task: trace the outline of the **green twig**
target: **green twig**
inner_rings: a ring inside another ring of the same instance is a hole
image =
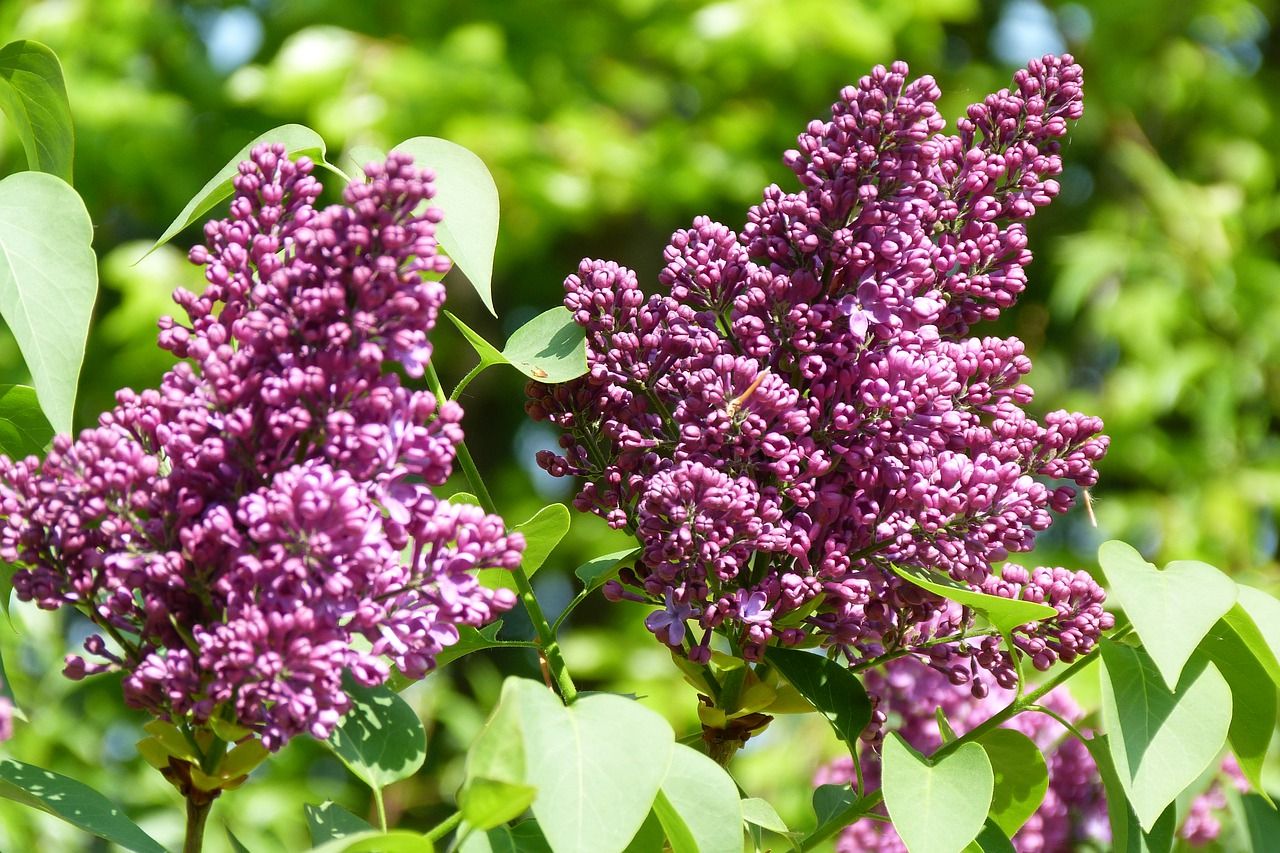
[[[469,384],[486,369],[493,363],[481,361],[459,381],[457,385],[449,396],[449,400],[456,402]]]
[[[388,824],[383,793],[379,786],[372,787],[373,797],[377,813],[380,829],[385,833],[388,828]]]
[[[439,840],[461,824],[463,816],[460,810],[451,815],[439,824],[427,831],[424,835],[424,840],[430,845]]]

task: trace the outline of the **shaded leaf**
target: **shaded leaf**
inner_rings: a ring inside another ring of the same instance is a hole
[[[1268,853],[1275,850],[1275,845],[1280,836],[1280,812],[1258,794],[1245,794],[1241,799],[1247,833],[1253,853]]]
[[[1114,766],[1107,736],[1099,735],[1085,741],[1085,745],[1093,758],[1103,782],[1111,831],[1111,850],[1115,853],[1169,853],[1173,842],[1173,832],[1176,821],[1176,804],[1170,803],[1156,821],[1150,833],[1144,831],[1130,803]]]
[[[0,796],[48,813],[94,835],[108,840],[137,853],[165,853],[164,848],[129,819],[118,806],[93,789],[75,780],[44,769],[13,760],[0,760]]]
[[[819,834],[834,822],[845,823],[841,816],[858,798],[850,785],[826,784],[817,787],[812,796],[812,805],[816,818],[816,827],[813,834]]]
[[[1015,849],[1007,834],[992,818],[988,818],[978,836],[965,849],[965,853],[1015,853]]]
[[[844,741],[852,753],[855,749],[860,735],[870,721],[872,710],[870,701],[862,684],[848,669],[819,654],[800,650],[771,647],[766,650],[766,660],[780,672],[830,723],[839,738]]]
[[[1237,584],[1238,598],[1236,604],[1224,618],[1241,638],[1278,687],[1280,687],[1280,600],[1252,587]]]
[[[458,626],[459,640],[451,646],[445,647],[436,657],[436,666],[441,667],[465,655],[481,650],[498,646],[498,635],[503,625],[502,620],[498,620],[480,629],[476,629],[469,626]]]
[[[421,767],[425,757],[426,738],[422,724],[414,710],[390,688],[383,686],[370,688],[357,684],[348,675],[344,680],[344,687],[352,697],[353,707],[344,717],[327,742],[329,746],[357,777],[373,788],[379,789],[412,775]]]
[[[1267,797],[1262,784],[1263,765],[1276,727],[1277,713],[1277,687],[1244,641],[1225,620],[1220,620],[1211,630],[1201,645],[1201,650],[1208,656],[1230,687],[1232,710],[1228,741],[1245,776],[1257,791]]]
[[[458,849],[458,853],[553,853],[535,820],[525,820],[513,827],[496,827],[485,832],[474,831],[467,834]],[[464,836],[460,831],[459,838]]]
[[[1006,837],[1012,838],[1022,826],[1040,806],[1048,789],[1049,780],[1048,769],[1043,754],[1033,741],[1019,731],[1006,728],[996,728],[976,740],[986,751],[994,773],[995,783],[989,815]]]
[[[317,847],[331,840],[348,836],[371,832],[375,829],[366,821],[330,800],[318,806],[305,803],[304,808],[312,846]]]
[[[528,377],[547,384],[562,383],[583,375],[588,371],[586,356],[585,330],[574,321],[571,313],[561,305],[538,315],[515,331],[508,340],[501,354],[514,367]]]
[[[7,43],[0,51],[0,106],[21,141],[30,169],[55,175],[70,184],[73,179],[74,133],[71,110],[61,67],[57,56],[50,48],[36,41],[21,40]]]
[[[55,431],[70,432],[75,398],[98,283],[97,261],[91,245],[94,230],[86,209],[78,194],[60,178],[37,172],[21,172],[0,180],[0,314],[13,333],[33,380],[40,405]]]

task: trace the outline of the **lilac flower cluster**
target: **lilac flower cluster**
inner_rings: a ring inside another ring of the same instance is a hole
[[[1102,590],[1086,575],[1053,568],[995,576],[992,564],[1031,548],[1037,535],[1097,480],[1094,465],[1109,445],[1098,418],[1058,410],[1037,421],[1028,414],[1030,360],[1016,338],[970,337],[970,324],[997,317],[1026,287],[1026,220],[1058,194],[1059,140],[1082,111],[1082,71],[1069,56],[1047,56],[1015,74],[1014,85],[971,106],[951,136],[935,108],[940,92],[930,76],[908,81],[906,64],[878,68],[841,94],[829,121],[813,121],[784,158],[801,182],[799,193],[770,186],[739,234],[702,216],[673,236],[659,278],[667,294],[645,296],[633,272],[612,262],[586,260],[566,282],[565,304],[587,334],[589,374],[568,384],[530,384],[528,413],[562,427],[561,453],[543,452],[538,462],[552,474],[585,480],[574,504],[639,537],[643,557],[605,593],[665,605],[648,623],[672,647],[685,642],[689,622],[704,630],[683,651],[705,661],[712,629],[729,633],[750,660],[775,638],[786,644],[819,641],[857,661],[964,630],[970,616],[898,578],[889,565],[928,567],[979,589],[1052,603],[1060,617],[1021,630],[1017,643],[1040,668],[1087,651],[1110,621],[1101,609]],[[930,656],[960,679],[965,657],[1007,679],[1013,672],[1007,655],[967,643],[932,646]]]
[[[1040,712],[1024,712],[1002,724],[1029,737],[1046,757],[1050,784],[1041,805],[1011,840],[1018,853],[1064,853],[1090,846],[1105,847],[1111,839],[1104,789],[1095,764],[1086,746],[1068,733],[1056,719]],[[929,755],[943,743],[936,715],[940,709],[957,735],[963,735],[1009,704],[1015,693],[998,687],[980,699],[960,688],[937,671],[908,656],[866,673],[866,686],[876,706],[875,717],[879,724],[892,717],[897,732],[913,747]],[[1220,816],[1227,806],[1221,787],[1228,783],[1245,792],[1249,786],[1233,757],[1228,754],[1210,788],[1194,799],[1177,834],[1193,846],[1202,846],[1217,839],[1221,831]],[[865,817],[845,829],[836,844],[837,853],[908,853],[891,824]],[[880,786],[879,727],[873,727],[864,737],[869,743],[861,752],[863,780],[870,791]],[[1041,699],[1039,704],[1075,725],[1085,714],[1061,687]],[[813,784],[852,784],[856,778],[851,759],[845,756],[819,769]]]
[[[173,296],[188,320],[161,319],[159,345],[181,359],[155,390],[118,392],[117,405],[77,439],[59,435],[46,459],[0,460],[0,556],[22,567],[13,578],[18,596],[49,609],[71,606],[86,612],[115,642],[94,634],[84,645],[91,658],[68,657],[66,673],[74,678],[109,668],[124,669],[126,700],[157,715],[206,721],[217,714],[254,729],[273,750],[301,731],[324,739],[351,704],[341,685],[344,670],[365,686],[383,682],[391,664],[413,678],[426,674],[440,650],[458,639],[457,625],[480,626],[514,604],[513,594],[480,587],[474,569],[517,565],[524,540],[478,509],[437,500],[429,489],[448,478],[460,433],[461,408],[403,384],[399,372],[420,377],[432,351],[427,339],[445,295],[438,278],[448,267],[433,236],[442,212],[425,204],[433,195],[432,173],[395,154],[344,191],[344,203],[316,209],[320,188],[308,159],[288,160],[282,146],[259,146],[239,169],[229,218],[205,225],[206,244],[189,253],[209,282],[201,295],[181,290]]]

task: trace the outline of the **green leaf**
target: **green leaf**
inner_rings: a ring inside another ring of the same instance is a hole
[[[1025,624],[1050,618],[1058,614],[1052,606],[1034,602],[988,595],[974,590],[947,577],[916,566],[901,566],[891,563],[890,568],[901,578],[934,594],[972,608],[985,616],[1000,633],[1007,633]]]
[[[615,552],[597,557],[577,568],[574,573],[583,584],[586,591],[592,591],[604,585],[607,581],[616,576],[622,565],[627,559],[638,554],[641,549],[637,547]]]
[[[651,810],[645,821],[622,853],[666,853],[667,837],[661,821],[655,810]]]
[[[247,847],[237,838],[229,827],[225,827],[228,838],[228,841],[233,853],[251,853]]]
[[[1244,774],[1256,791],[1267,797],[1262,782],[1263,767],[1277,721],[1277,687],[1244,641],[1225,620],[1221,620],[1211,629],[1200,648],[1210,659],[1229,685],[1233,712],[1228,732],[1228,741]]]
[[[468,492],[460,491],[449,496],[448,501],[453,504],[479,505],[479,499],[473,494]]]
[[[41,456],[54,436],[54,431],[41,409],[34,388],[22,385],[0,385],[0,451],[16,461],[31,455]]]
[[[426,738],[422,724],[414,710],[386,685],[370,688],[355,683],[349,676],[344,678],[344,687],[352,698],[353,705],[327,742],[330,747],[353,773],[372,788],[380,789],[414,774],[421,766],[425,758]]]
[[[7,43],[0,51],[0,106],[22,143],[30,169],[55,175],[68,183],[72,182],[74,146],[74,130],[68,96],[59,60],[52,50],[38,41],[21,40]]]
[[[305,803],[304,808],[312,846],[316,847],[334,839],[373,831],[373,827],[366,821],[330,800],[318,806]]]
[[[848,669],[819,654],[800,650],[771,647],[766,650],[766,660],[780,672],[786,680],[828,720],[838,736],[854,754],[860,735],[870,721],[872,710],[870,701],[862,684]]]
[[[221,202],[232,196],[234,191],[233,180],[238,173],[239,163],[248,159],[254,147],[263,143],[279,143],[285,146],[288,156],[295,160],[303,156],[311,157],[317,164],[329,165],[324,161],[326,150],[324,140],[313,130],[300,124],[287,124],[269,130],[255,138],[236,153],[193,197],[153,245],[147,254],[168,242],[179,233]]]
[[[537,791],[531,786],[484,778],[470,778],[459,793],[459,804],[464,818],[469,825],[480,830],[487,830],[506,823],[518,817],[526,811],[532,803]]]
[[[467,834],[458,848],[458,853],[553,853],[535,820],[525,820],[513,827],[496,827],[485,832],[472,832]],[[463,839],[464,835],[461,830],[458,836]]]
[[[675,737],[664,718],[634,701],[606,693],[582,696],[567,708],[545,686],[537,682],[513,677],[506,680],[498,706],[468,756],[468,777],[481,776],[534,786],[538,791],[531,807],[541,829],[553,850],[620,851],[626,847],[648,816],[671,760]]]
[[[479,357],[482,364],[488,366],[509,363],[505,356],[482,336],[471,328],[459,318],[448,310],[444,310],[444,314],[454,325],[468,342]]]
[[[935,709],[935,719],[943,744],[948,743],[957,739],[957,737],[946,716],[944,709],[940,706]]]
[[[436,194],[430,203],[444,211],[444,220],[437,225],[437,239],[452,261],[466,276],[488,310],[497,317],[492,298],[492,272],[499,220],[499,200],[497,188],[489,171],[481,159],[468,149],[444,139],[424,136],[409,139],[395,146],[392,151],[410,154],[418,167],[430,167],[436,171]]]
[[[48,813],[92,834],[110,841],[137,853],[165,853],[164,848],[125,816],[119,807],[91,788],[75,780],[38,767],[7,759],[0,761],[0,796]]]
[[[365,176],[365,168],[371,163],[383,163],[386,159],[386,152],[377,146],[367,145],[356,145],[346,150],[341,162],[348,174],[354,177],[358,175]]]
[[[1201,654],[1194,655],[1185,668],[1175,693],[1166,687],[1155,664],[1145,651],[1104,640],[1102,644],[1102,717],[1115,772],[1143,829],[1151,831],[1167,806],[1217,758],[1225,742],[1232,714],[1231,688],[1216,668]]]
[[[882,754],[882,787],[886,807],[895,829],[911,853],[958,853],[977,837],[984,825],[993,794],[994,776],[986,751],[976,743],[968,743],[933,763],[912,750],[896,732],[885,738]]]
[[[1129,801],[1112,761],[1112,755],[1107,736],[1099,735],[1083,741],[1095,762],[1103,782],[1112,837],[1111,850],[1115,853],[1168,853],[1172,847],[1174,826],[1176,822],[1176,804],[1170,803],[1160,815],[1150,833],[1144,831]]]
[[[681,744],[675,744],[667,774],[653,806],[666,832],[673,853],[741,853],[743,844],[743,814],[736,784],[723,768],[707,756]]]
[[[1128,544],[1113,540],[1103,544],[1099,551],[1099,560],[1113,595],[1130,620],[1168,687],[1172,690],[1178,683],[1182,668],[1211,627],[1231,609],[1237,598],[1237,589],[1231,579],[1212,566],[1197,561],[1174,561],[1162,571],[1146,561]]]
[[[1280,838],[1280,812],[1259,795],[1249,794],[1241,797],[1244,820],[1253,853],[1267,853],[1275,850],[1276,841]]]
[[[1043,755],[1035,743],[1019,731],[1006,728],[996,728],[976,740],[986,751],[994,773],[995,783],[989,815],[1006,837],[1011,838],[1041,805],[1048,787],[1049,779],[1047,766]]]
[[[500,645],[497,636],[503,625],[502,620],[498,620],[480,629],[476,629],[469,626],[462,626],[458,628],[459,638],[457,642],[450,646],[445,647],[436,657],[436,667],[441,667],[459,658],[474,652]]]
[[[1238,593],[1237,603],[1224,618],[1242,639],[1275,683],[1280,688],[1280,600],[1249,586],[1237,585]]]
[[[833,822],[846,823],[841,817],[847,808],[852,805],[857,798],[850,785],[827,784],[816,787],[812,796],[812,805],[816,818],[816,827],[812,834],[819,834]]]
[[[781,835],[787,835],[790,831],[785,823],[768,801],[758,798],[747,798],[740,801],[744,820],[748,823]]]
[[[394,830],[387,832],[375,830],[339,837],[314,848],[310,853],[431,853],[433,848],[424,835],[406,830]]]
[[[1015,853],[1015,849],[1005,832],[992,818],[988,818],[978,836],[965,849],[965,853]]]
[[[525,549],[522,556],[521,567],[527,577],[532,577],[544,563],[568,531],[572,519],[567,507],[558,503],[543,507],[531,518],[513,528],[513,532],[520,532],[525,537]],[[503,569],[484,569],[477,574],[482,584],[491,589],[501,588],[516,589],[511,571]]]
[[[561,305],[538,315],[515,331],[508,340],[501,353],[508,363],[530,378],[548,384],[562,383],[583,375],[587,372],[585,330],[574,321],[571,313]]]
[[[0,314],[13,333],[33,379],[40,404],[54,430],[71,432],[73,407],[97,288],[97,261],[91,246],[93,227],[82,200],[68,184],[54,176],[37,172],[21,172],[0,180]]]

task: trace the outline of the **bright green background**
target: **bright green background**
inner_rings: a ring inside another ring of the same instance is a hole
[[[133,263],[207,177],[247,140],[275,125],[300,121],[320,131],[335,158],[352,144],[388,145],[415,135],[445,136],[476,150],[493,170],[504,205],[493,289],[502,321],[490,319],[466,286],[452,286],[450,308],[495,341],[559,299],[561,281],[583,255],[614,257],[653,283],[667,235],[704,212],[737,227],[766,182],[790,180],[779,159],[798,131],[872,64],[902,58],[940,78],[948,117],[1007,80],[1015,65],[1045,50],[1068,47],[1086,67],[1086,114],[1067,146],[1062,198],[1032,223],[1031,289],[996,332],[1020,335],[1037,361],[1032,383],[1044,408],[1074,408],[1103,416],[1114,441],[1096,493],[1097,531],[1076,511],[1045,536],[1035,563],[1090,567],[1098,542],[1122,537],[1158,559],[1205,559],[1256,585],[1274,589],[1280,500],[1280,317],[1276,121],[1280,100],[1270,2],[1133,0],[1061,4],[964,0],[727,0],[723,2],[536,0],[294,0],[245,4],[132,0],[8,1],[0,5],[0,36],[44,40],[63,60],[76,123],[76,183],[95,222],[102,286],[78,403],[78,426],[88,425],[121,385],[153,385],[171,360],[153,346],[154,324],[174,286],[199,287],[199,273],[182,260],[195,229],[138,265]],[[142,719],[121,709],[116,678],[71,684],[58,675],[61,656],[84,629],[24,607],[15,612],[21,640],[0,629],[11,687],[30,718],[6,750],[109,791],[166,844],[180,831],[176,795],[132,754]],[[428,720],[431,738],[424,774],[389,791],[389,806],[412,826],[433,824],[462,780],[459,755],[495,699],[502,671],[537,672],[533,661],[505,652],[473,658],[406,694]],[[338,762],[301,738],[246,787],[218,804],[211,827],[228,821],[251,849],[299,849],[306,839],[301,804],[331,797],[363,815],[369,805]],[[640,693],[687,732],[693,728],[692,697],[629,606],[602,608],[596,598],[570,626],[567,661],[588,685]],[[533,452],[554,440],[522,420],[520,377],[494,369],[464,395],[469,441],[510,522],[524,519],[566,484],[529,479]],[[749,791],[772,798],[787,819],[803,821],[809,774],[836,746],[819,720],[798,729],[781,721],[737,766]],[[552,611],[572,594],[570,570],[591,556],[624,546],[600,525],[582,518],[538,580]],[[77,849],[83,841],[56,823],[0,803],[0,849]],[[471,366],[469,351],[447,327],[434,339],[446,384]],[[0,334],[0,382],[24,381],[15,344]],[[24,167],[16,137],[4,130],[0,175]],[[215,827],[210,849],[226,843]]]

